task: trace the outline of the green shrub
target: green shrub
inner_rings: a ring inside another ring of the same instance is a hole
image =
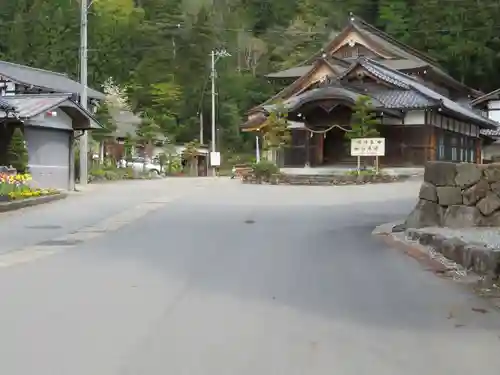
[[[265,160],[258,162],[252,164],[252,173],[256,179],[266,181],[270,181],[273,175],[279,174],[280,170],[278,166],[270,161]]]
[[[27,172],[29,159],[28,158],[28,153],[24,135],[20,128],[16,128],[14,131],[7,150],[8,159],[8,163],[14,167],[19,173],[23,173]]]
[[[381,171],[378,172],[374,169],[362,169],[359,171],[359,175],[364,176],[369,176],[382,175],[385,174]],[[350,170],[345,173],[347,175],[353,176],[357,176],[358,175],[358,171],[356,170]]]

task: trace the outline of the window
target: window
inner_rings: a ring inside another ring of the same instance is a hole
[[[444,136],[442,135],[440,135],[438,143],[438,160],[444,160],[445,158],[445,147]]]

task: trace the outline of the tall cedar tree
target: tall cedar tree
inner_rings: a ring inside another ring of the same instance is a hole
[[[9,165],[15,168],[19,173],[23,173],[27,172],[29,159],[27,147],[24,135],[20,128],[16,128],[13,133],[12,137],[9,144],[7,152]]]
[[[345,137],[350,140],[357,138],[374,138],[380,136],[377,127],[380,123],[380,122],[377,118],[372,105],[371,104],[371,99],[367,96],[359,96],[354,106],[351,121],[351,131],[345,133]]]
[[[263,149],[273,151],[281,148],[289,143],[291,139],[291,132],[289,126],[288,128],[287,112],[285,108],[282,104],[277,104],[276,108],[271,112],[263,126],[261,131],[263,134]]]

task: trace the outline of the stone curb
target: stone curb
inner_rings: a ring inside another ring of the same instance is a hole
[[[426,270],[433,272],[436,274],[444,275],[450,270],[445,265],[434,259],[427,253],[422,249],[401,239],[397,239],[392,233],[379,233],[381,234],[374,233],[377,237],[381,239],[386,245],[392,248],[402,251],[403,253],[417,261],[418,263],[426,268]]]
[[[405,232],[408,239],[415,241],[424,246],[428,246],[440,253],[445,257],[480,276],[484,276],[490,278],[494,278],[498,276],[500,272],[500,249],[492,249],[481,243],[477,243],[465,242],[458,238],[448,237],[439,234],[426,232],[425,229],[409,229]]]
[[[405,231],[405,235],[408,240],[417,242],[419,245],[430,247],[445,257],[477,275],[492,278],[498,277],[500,273],[500,249],[492,249],[481,243],[468,243],[457,238],[452,238],[434,233],[426,232],[425,229],[409,229]],[[399,222],[394,222],[380,225],[373,230],[372,235],[377,235],[390,238],[394,241],[395,228],[402,224]],[[415,247],[403,241],[396,241],[409,248]]]
[[[48,203],[66,198],[69,194],[62,192],[57,194],[39,197],[29,198],[21,200],[18,200],[10,202],[0,202],[0,213],[12,211],[24,208]]]

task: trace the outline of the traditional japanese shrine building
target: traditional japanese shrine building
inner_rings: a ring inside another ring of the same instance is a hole
[[[292,135],[291,144],[279,153],[276,161],[282,166],[329,165],[352,162],[349,143],[345,139],[345,132],[349,130],[353,106],[361,95],[370,97],[372,106],[380,121],[379,132],[386,140],[386,154],[380,159],[383,165],[400,166],[421,165],[430,160],[468,161],[473,162],[480,161],[482,129],[496,129],[496,122],[471,107],[471,102],[483,94],[464,85],[451,77],[430,57],[398,41],[360,19],[351,16],[346,27],[320,51],[302,65],[280,72],[269,74],[267,78],[280,80],[289,84],[269,100],[249,111],[247,120],[242,126],[243,131],[259,133],[268,115],[275,109],[278,102],[287,109]]]

